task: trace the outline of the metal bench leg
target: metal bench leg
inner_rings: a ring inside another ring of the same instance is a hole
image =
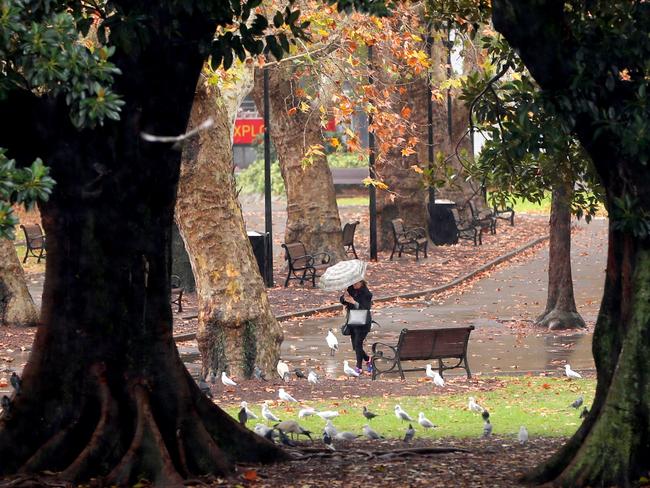
[[[466,370],[468,379],[471,379],[471,373],[468,362],[467,355],[465,355],[464,358],[465,367],[464,369]]]
[[[289,279],[290,281],[291,271],[292,273],[291,269],[289,269],[285,282],[284,286],[285,288],[288,287]]]
[[[396,359],[397,360],[397,364],[402,381],[403,380],[405,380],[405,376],[401,365],[401,362],[398,356]]]
[[[354,244],[353,245],[352,243],[351,248],[355,257],[355,259],[358,259],[358,256],[355,249]]]
[[[26,261],[28,257],[29,250],[29,246],[25,245],[27,246],[26,248],[25,255],[23,260],[23,264],[27,262]]]
[[[392,250],[391,253],[389,260],[392,260],[393,258],[393,256],[397,246],[397,242],[395,242]]]

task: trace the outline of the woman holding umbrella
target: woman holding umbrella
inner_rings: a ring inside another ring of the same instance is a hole
[[[345,305],[348,310],[371,310],[372,294],[369,290],[365,280],[360,280],[349,286],[346,291],[340,298],[341,303]],[[371,323],[354,326],[350,328],[351,343],[356,355],[356,371],[361,374],[362,362],[366,360],[367,371],[372,373],[372,365],[369,357],[363,348],[363,343],[371,328]]]

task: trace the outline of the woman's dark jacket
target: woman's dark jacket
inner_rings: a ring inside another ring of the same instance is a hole
[[[348,294],[358,303],[358,307],[345,301],[343,295],[340,298],[340,302],[344,305],[349,309],[353,309],[370,310],[371,306],[372,298],[372,294],[366,286],[356,289],[352,286],[349,286],[347,289]]]

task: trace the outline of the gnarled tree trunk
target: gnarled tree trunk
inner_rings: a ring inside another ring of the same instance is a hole
[[[36,325],[38,315],[33,301],[27,287],[25,275],[15,250],[13,241],[6,239],[0,239],[0,325],[22,325],[27,326]]]
[[[345,258],[342,241],[341,224],[331,172],[326,157],[315,155],[311,164],[303,166],[305,152],[311,146],[324,144],[321,132],[319,116],[312,111],[305,113],[299,110],[289,115],[289,110],[299,105],[302,99],[296,93],[299,81],[293,78],[293,69],[287,63],[269,67],[270,117],[270,135],[278,155],[281,173],[285,184],[287,195],[287,223],[285,233],[285,243],[300,241],[304,243],[308,253],[326,252],[332,255],[332,263]],[[259,113],[263,114],[263,74],[261,69],[256,69],[254,96]]]
[[[5,117],[0,119],[0,146],[6,147],[20,164],[30,163],[36,154],[49,164],[57,184],[50,200],[41,207],[44,228],[49,238],[41,325],[37,332],[31,356],[23,372],[23,389],[0,420],[0,474],[58,472],[61,477],[79,482],[100,476],[106,484],[131,485],[143,477],[158,486],[183,486],[183,479],[199,474],[230,474],[236,461],[271,461],[287,457],[280,449],[243,427],[202,394],[183,364],[173,340],[170,300],[170,234],[181,155],[168,144],[143,142],[141,132],[174,136],[185,131],[204,55],[197,47],[211,41],[215,23],[193,12],[177,13],[173,28],[166,8],[150,5],[153,21],[166,23],[173,37],[159,36],[137,49],[117,49],[114,59],[122,74],[116,78],[115,91],[125,98],[120,121],[106,121],[103,127],[80,131],[71,125],[65,100],[10,97],[0,102],[1,113],[20,113],[25,126]]]
[[[237,199],[233,169],[229,116],[221,100],[219,90],[200,80],[198,85],[188,129],[194,128],[209,117],[215,119],[214,127],[200,133],[184,145],[176,208],[176,218],[190,256],[197,285],[199,313],[197,338],[205,375],[210,370],[240,377],[251,377],[255,365],[266,371],[274,369],[279,357],[279,347],[282,340],[282,332],[271,311],[263,282],[247,235],[240,204]]]
[[[547,327],[552,330],[559,329],[586,327],[584,321],[577,311],[574,297],[571,267],[571,204],[573,189],[573,185],[571,181],[556,184],[552,193],[552,201],[549,227],[550,231],[548,275],[548,293],[545,311],[536,320],[536,325]]]

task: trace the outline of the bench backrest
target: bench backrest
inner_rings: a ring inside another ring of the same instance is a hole
[[[359,223],[359,220],[354,222],[346,223],[343,228],[342,234],[343,244],[344,246],[348,246],[353,244],[356,227]]]
[[[289,261],[289,265],[294,268],[304,268],[308,264],[309,258],[304,256],[308,255],[307,254],[306,249],[303,243],[299,241],[287,244],[282,244],[282,246],[285,250],[285,259]]]
[[[42,248],[44,245],[44,236],[41,228],[39,224],[30,224],[22,225],[21,223],[21,227],[23,230],[25,235],[26,243],[27,247],[36,248]]]
[[[474,326],[466,327],[444,328],[438,329],[402,329],[399,339],[398,344],[399,355],[401,360],[412,360],[429,359],[439,357],[460,357],[465,354],[470,333],[474,330]]]
[[[404,226],[403,219],[399,218],[391,220],[392,228],[394,235],[396,239],[404,235],[405,231]]]

